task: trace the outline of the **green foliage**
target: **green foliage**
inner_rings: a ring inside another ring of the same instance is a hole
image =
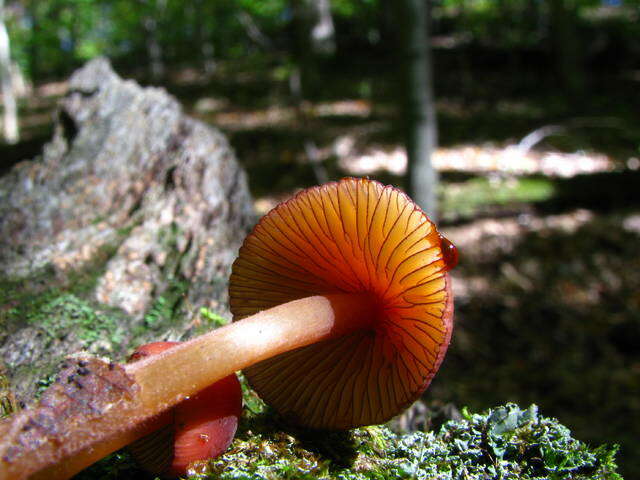
[[[255,0],[240,0],[239,3],[242,8],[252,15],[266,19],[272,18],[273,19],[277,18],[283,15],[285,11],[289,6],[289,2],[286,0],[268,0],[255,2]]]
[[[292,33],[294,2],[283,0],[226,0],[185,2],[178,0],[146,0],[131,8],[131,2],[124,0],[15,0],[5,2],[13,56],[27,75],[36,79],[65,75],[82,62],[98,55],[108,56],[124,67],[135,68],[149,63],[150,43],[156,43],[164,64],[183,65],[185,61],[197,66],[204,57],[217,59],[241,58],[257,50],[275,50],[287,54],[296,49]],[[544,49],[549,38],[553,15],[548,1],[445,0],[433,3],[434,35],[451,36],[464,47],[470,44],[508,49]],[[392,26],[393,10],[390,3],[377,0],[332,0],[331,6],[341,47],[381,44],[381,34]],[[573,23],[581,25],[580,39],[585,45],[585,50],[597,50],[602,40],[588,29],[597,24],[605,27],[604,40],[620,38],[633,47],[628,51],[636,56],[638,27],[633,14],[638,2],[624,2],[614,23],[599,13],[600,0],[564,1]],[[256,32],[261,32],[267,40],[268,47],[255,41]]]
[[[334,432],[282,429],[277,416],[263,405],[255,410],[246,410],[237,435],[227,453],[209,463],[210,473],[189,475],[188,479],[253,480],[303,479],[374,480],[428,479],[433,480],[485,480],[489,479],[520,480],[621,480],[615,461],[617,446],[602,446],[592,449],[584,443],[571,437],[570,431],[556,420],[539,415],[536,405],[523,410],[513,403],[491,409],[481,415],[465,412],[462,421],[451,421],[443,425],[439,432],[398,434],[383,426],[364,427],[347,432]],[[137,470],[126,453],[120,453],[105,459],[77,477],[90,479],[136,478]],[[245,397],[255,395],[247,390]]]

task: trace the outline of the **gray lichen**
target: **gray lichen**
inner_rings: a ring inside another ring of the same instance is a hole
[[[347,480],[416,478],[423,479],[540,479],[544,478],[601,479],[618,479],[614,457],[617,448],[604,446],[594,449],[571,437],[570,431],[555,420],[540,416],[535,404],[524,411],[512,403],[478,414],[465,413],[463,421],[446,423],[438,432],[396,434],[385,427],[370,427],[353,430],[349,435],[319,434],[314,440],[279,432],[263,432],[252,435],[241,434],[227,454],[212,462],[212,474],[206,478],[235,479],[321,478]]]
[[[248,403],[239,433],[227,453],[205,465],[198,465],[187,479],[257,480],[302,479],[355,480],[430,479],[439,480],[487,480],[491,479],[518,480],[566,479],[579,480],[621,480],[615,461],[617,446],[603,446],[592,448],[571,436],[570,431],[556,420],[540,415],[535,404],[524,410],[513,403],[491,409],[481,414],[465,412],[462,421],[449,421],[437,432],[395,433],[385,426],[375,426],[356,429],[349,432],[313,432],[291,429],[279,424],[277,416],[264,407],[249,389],[244,395]],[[129,457],[121,451],[79,475],[77,479],[97,479],[134,478],[137,473]]]

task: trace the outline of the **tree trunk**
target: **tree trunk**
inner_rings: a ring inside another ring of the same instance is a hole
[[[566,92],[575,100],[580,100],[585,86],[585,78],[582,69],[582,55],[577,25],[577,7],[572,0],[549,0],[549,7],[552,50],[555,56],[556,70],[562,86]]]
[[[399,20],[398,24],[404,27],[401,32],[401,45],[404,79],[404,87],[400,90],[404,92],[404,120],[408,166],[406,181],[408,190],[413,199],[428,215],[433,221],[436,217],[438,209],[437,196],[438,176],[432,165],[431,157],[437,146],[437,133],[436,114],[433,94],[432,65],[429,45],[428,24],[429,15],[427,2],[423,0],[402,0],[398,2]]]
[[[27,13],[28,19],[31,23],[31,28],[28,43],[28,59],[29,63],[28,72],[29,79],[35,79],[40,77],[40,59],[39,36],[41,28],[40,25],[36,2],[32,0],[26,3]]]
[[[162,15],[167,0],[151,0],[145,3],[149,4],[149,14],[143,17],[142,21],[143,27],[147,35],[146,44],[149,63],[150,75],[153,80],[158,80],[164,76],[165,70],[162,48],[158,36],[159,31],[158,24],[158,16]]]
[[[12,78],[11,66],[9,37],[6,28],[4,14],[4,0],[0,0],[0,78],[3,100],[4,111],[3,122],[3,131],[4,137],[7,143],[16,143],[19,139],[17,107]]]
[[[195,36],[196,42],[200,51],[200,56],[204,73],[209,76],[214,73],[217,66],[215,56],[215,49],[212,37],[211,27],[209,28],[210,21],[207,17],[208,13],[205,0],[197,0],[191,4],[193,18],[193,22],[195,29]]]
[[[293,19],[295,34],[295,60],[300,68],[302,89],[306,94],[313,96],[320,83],[318,76],[318,64],[320,57],[332,55],[335,51],[335,33],[329,0],[290,0],[293,13]]]
[[[335,30],[331,11],[330,0],[306,0],[307,7],[312,15],[312,27],[310,33],[310,39],[314,53],[328,55],[335,53]]]
[[[305,136],[303,144],[305,157],[312,169],[318,184],[325,183],[329,180],[328,173],[319,156],[319,150],[310,133],[312,129],[309,117],[303,106],[305,99],[315,98],[321,85],[321,79],[318,73],[318,56],[332,54],[335,49],[333,23],[331,16],[329,2],[325,0],[316,1],[310,0],[292,0],[290,4],[293,12],[294,46],[294,55],[295,67],[289,79],[291,96],[296,108],[297,123],[301,126]]]

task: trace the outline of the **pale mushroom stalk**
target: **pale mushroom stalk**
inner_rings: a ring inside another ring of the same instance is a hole
[[[371,308],[371,301],[364,295],[334,295],[309,297],[284,304],[222,327],[152,357],[124,366],[126,372],[138,385],[136,398],[117,409],[110,410],[101,415],[97,429],[95,419],[90,419],[84,424],[75,424],[67,437],[40,445],[34,445],[34,451],[26,450],[12,462],[0,461],[0,480],[15,480],[29,477],[54,480],[69,478],[106,455],[123,447],[153,430],[153,426],[145,426],[145,420],[152,422],[154,416],[230,374],[262,360],[296,348],[344,334],[359,327],[358,319],[366,317]],[[9,421],[5,421],[6,440],[14,434]]]
[[[259,395],[290,421],[315,428],[343,429],[384,422],[397,414],[419,397],[438,370],[450,340],[453,323],[453,303],[447,271],[458,261],[454,246],[441,236],[423,212],[402,192],[366,179],[347,179],[304,191],[266,215],[247,238],[233,267],[230,283],[230,303],[235,322],[152,357],[121,367],[100,370],[125,393],[97,408],[99,412],[86,421],[76,415],[68,429],[56,428],[58,434],[36,443],[22,431],[27,422],[22,415],[13,420],[7,436],[12,440],[0,442],[0,480],[17,479],[36,473],[49,480],[67,477],[106,454],[132,441],[132,431],[145,421],[233,372],[242,369]],[[57,473],[69,457],[74,470]],[[20,443],[29,447],[12,451]]]

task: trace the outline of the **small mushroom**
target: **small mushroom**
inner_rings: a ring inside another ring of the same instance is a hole
[[[128,447],[132,455],[142,468],[156,475],[172,478],[186,475],[190,465],[217,457],[223,453],[231,443],[235,434],[242,409],[242,394],[240,384],[235,374],[231,374],[180,403],[168,412],[163,412],[157,419],[158,430],[138,440]],[[129,359],[130,362],[158,354],[178,344],[180,342],[155,342],[138,347]]]
[[[136,383],[132,399],[89,420],[68,426],[66,438],[72,440],[63,455],[53,449],[54,441],[42,445],[36,458],[26,446],[10,463],[2,462],[2,444],[0,440],[0,480],[25,477],[34,472],[47,479],[62,478],[141,436],[135,429],[144,422],[240,369],[245,371],[253,387],[286,418],[310,427],[339,429],[384,422],[412,403],[427,387],[442,362],[451,337],[453,322],[453,300],[448,272],[458,262],[455,247],[441,235],[424,213],[400,190],[366,179],[349,178],[308,189],[266,214],[247,238],[231,271],[230,302],[235,322],[157,354],[125,366],[125,374]],[[73,468],[60,469],[56,466],[73,455]],[[19,448],[16,442],[5,442],[7,448]]]

